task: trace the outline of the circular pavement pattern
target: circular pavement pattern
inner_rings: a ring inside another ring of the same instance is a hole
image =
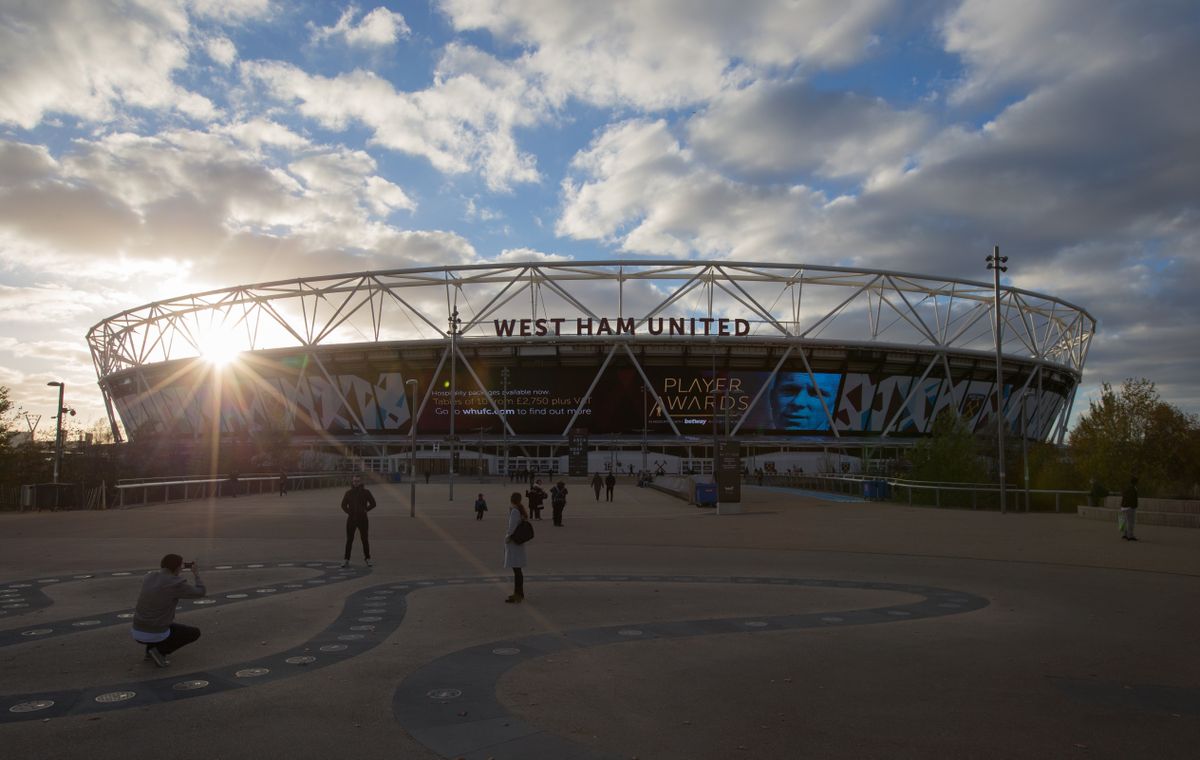
[[[918,597],[918,601],[836,612],[640,623],[579,629],[482,644],[445,655],[423,666],[398,685],[393,697],[393,714],[402,728],[432,751],[444,757],[476,756],[569,757],[587,754],[585,748],[514,717],[496,700],[497,683],[504,673],[525,662],[568,649],[662,639],[722,634],[906,622],[971,612],[989,605],[985,598],[961,591],[888,583],[785,578],[686,576],[530,576],[532,582],[590,583],[759,584],[805,588],[845,588],[902,593]],[[407,593],[440,586],[503,583],[508,577],[492,576],[418,581],[359,589],[347,596],[337,620],[298,647],[204,672],[187,673],[130,684],[117,684],[88,689],[0,696],[0,723],[58,717],[190,699],[294,677],[335,664],[375,648],[399,628],[407,611]],[[55,621],[53,629],[14,629],[0,632],[0,647],[95,629],[76,627],[77,621]],[[213,598],[214,604],[251,603],[268,595],[249,593],[245,599]],[[367,574],[363,572],[328,574],[317,580],[339,582]],[[108,625],[126,622],[116,612],[87,618]],[[305,567],[329,570],[340,567],[305,563]],[[367,608],[374,614],[368,620],[360,615]],[[383,605],[379,597],[391,595]]]
[[[33,583],[47,585],[83,582],[93,578],[131,577],[131,582],[152,570],[110,571],[84,575],[68,575],[6,584],[4,588],[17,596],[3,598],[5,610],[16,616],[52,606],[53,600]],[[132,610],[127,609],[114,612],[53,622],[53,626],[16,628],[0,630],[0,647],[26,643],[30,637],[53,638],[78,632],[80,628],[93,629],[126,623],[133,615]],[[308,587],[301,584],[283,588],[257,586],[247,589],[233,590],[223,595],[180,601],[198,607],[222,606],[253,597],[253,592],[261,595],[293,592]],[[335,574],[319,562],[316,569],[324,569],[323,573],[308,583],[337,583],[369,575],[371,571],[367,568],[360,568]],[[213,571],[270,567],[295,567],[295,562],[218,565]],[[137,589],[131,586],[131,595],[136,597]],[[182,605],[176,609],[183,611],[188,608]],[[12,620],[15,624],[19,617]]]

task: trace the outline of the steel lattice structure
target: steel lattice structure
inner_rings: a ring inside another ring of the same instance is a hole
[[[89,330],[87,338],[113,427],[117,431],[113,400],[122,384],[146,395],[161,387],[160,369],[201,355],[213,339],[247,355],[304,356],[312,362],[311,376],[323,375],[336,388],[330,355],[350,350],[395,349],[401,358],[428,354],[436,363],[435,378],[450,364],[466,369],[464,382],[480,388],[507,435],[518,435],[476,369],[480,361],[503,362],[523,356],[552,356],[570,366],[591,361],[597,370],[584,402],[616,356],[629,362],[661,403],[645,370],[648,356],[685,356],[697,367],[709,356],[714,368],[746,366],[754,361],[773,378],[787,365],[808,373],[840,361],[842,372],[864,357],[876,357],[880,374],[897,361],[909,362],[911,388],[901,406],[911,405],[920,384],[945,379],[949,393],[964,381],[951,367],[995,361],[994,309],[1000,310],[1001,350],[1008,377],[999,395],[1013,398],[1052,383],[1061,397],[1049,425],[1039,425],[1038,437],[1062,439],[1096,324],[1090,313],[1061,299],[1017,288],[1001,288],[997,295],[990,283],[882,270],[793,264],[624,260],[501,263],[375,271],[301,278],[215,290],[147,304],[107,318]],[[881,417],[871,431],[884,438],[895,431],[896,418],[885,424]],[[1004,410],[1008,424],[1015,427],[1025,400]],[[842,435],[834,411],[826,407],[831,437]],[[584,323],[617,325],[615,332],[584,330]],[[723,334],[720,326],[737,320],[744,332]],[[668,334],[676,321],[687,321],[687,334]],[[353,419],[360,435],[373,429],[367,420]],[[665,419],[675,436],[682,434],[669,412]],[[565,437],[579,414],[565,421]],[[430,400],[431,383],[416,416]],[[735,434],[747,417],[736,419]]]

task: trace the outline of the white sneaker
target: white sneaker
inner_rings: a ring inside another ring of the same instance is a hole
[[[372,567],[373,565],[372,560],[368,558],[364,560],[367,567]]]

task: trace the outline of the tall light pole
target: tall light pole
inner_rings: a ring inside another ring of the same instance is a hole
[[[1027,443],[1027,424],[1026,401],[1031,395],[1028,389],[1023,391],[1021,399],[1021,423],[1022,456],[1024,475],[1024,495],[1025,511],[1028,512],[1030,508],[1030,482]]]
[[[60,381],[52,381],[47,383],[48,386],[58,388],[58,403],[56,413],[56,423],[55,456],[53,464],[53,483],[57,484],[59,482],[62,454],[62,418],[63,412],[67,410],[64,406],[64,398],[65,384]]]
[[[1006,484],[1004,435],[1005,421],[1003,417],[1002,386],[1002,332],[1000,300],[1000,273],[1008,270],[1005,264],[1009,258],[1000,256],[999,247],[995,245],[993,254],[987,257],[988,267],[994,273],[994,298],[996,377],[996,400],[995,411],[997,423],[999,487],[1000,510],[1003,515],[1006,511]]]
[[[454,494],[455,454],[457,450],[455,432],[457,341],[458,328],[460,321],[457,309],[455,307],[449,319],[451,338],[451,377],[450,400],[450,426],[449,430],[450,446],[450,461],[448,478],[449,486],[449,500],[453,502]]]
[[[504,456],[504,474],[511,479],[511,475],[509,459],[509,452],[507,440],[507,388],[510,375],[510,371],[508,367],[501,368],[502,388],[502,399],[501,418],[502,436]]]
[[[414,379],[408,379],[405,384],[411,388],[410,419],[410,517],[415,517],[416,489],[417,474],[416,469],[416,442],[417,420],[417,399],[418,381]]]
[[[647,469],[647,428],[648,424],[647,407],[647,390],[645,385],[641,386],[643,401],[642,434],[642,457],[641,468],[644,473]]]

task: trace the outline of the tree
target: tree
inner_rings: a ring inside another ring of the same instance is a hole
[[[1108,384],[1103,384],[1099,400],[1090,403],[1088,412],[1082,416],[1071,434],[1069,443],[1073,459],[1085,476],[1096,479],[1110,490],[1118,490],[1133,475],[1138,476],[1143,494],[1168,496],[1185,495],[1200,478],[1200,421],[1161,399],[1153,383],[1144,378],[1126,380],[1118,392]]]
[[[975,483],[984,482],[986,478],[986,468],[975,453],[976,441],[970,430],[958,414],[953,409],[945,409],[934,421],[930,437],[919,441],[914,448],[912,474],[915,479],[940,482]]]
[[[14,422],[10,414],[12,410],[12,403],[9,397],[9,388],[5,386],[0,386],[0,455],[7,453],[11,438],[15,435]]]

